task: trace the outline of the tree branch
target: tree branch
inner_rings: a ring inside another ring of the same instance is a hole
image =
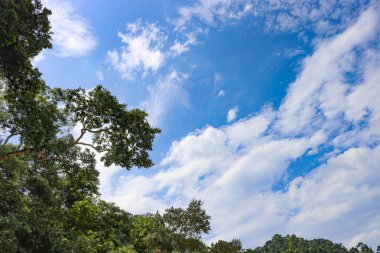
[[[3,161],[8,160],[13,157],[16,157],[23,156],[28,153],[39,153],[37,149],[35,148],[24,148],[26,149],[14,151],[9,153],[5,155],[0,157],[0,161]]]
[[[82,128],[84,129],[81,129],[81,133],[79,137],[75,140],[73,145],[75,145],[79,143],[79,142],[82,138],[86,132],[86,129]]]
[[[91,144],[81,142],[77,142],[76,145],[83,145],[88,146],[94,149],[98,152],[99,152],[97,148]]]

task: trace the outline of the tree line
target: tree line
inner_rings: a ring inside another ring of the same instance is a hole
[[[31,61],[44,49],[51,48],[51,29],[49,21],[50,10],[46,9],[39,0],[0,0],[0,252],[160,252],[201,252],[224,253],[245,252],[249,253],[274,252],[373,252],[365,243],[349,250],[343,246],[321,239],[309,241],[295,236],[284,236],[276,235],[262,247],[243,250],[240,240],[236,239],[229,242],[221,240],[209,246],[202,242],[202,235],[210,232],[210,219],[199,200],[192,200],[186,208],[168,208],[164,213],[133,215],[111,203],[101,200],[99,192],[99,173],[96,169],[95,152],[99,153],[105,166],[116,165],[129,169],[151,167],[153,163],[149,156],[155,136],[160,133],[160,129],[151,126],[147,120],[147,113],[138,109],[129,109],[101,85],[91,90],[53,88],[45,83],[39,70],[33,66]],[[75,137],[72,133],[75,126],[81,130]]]

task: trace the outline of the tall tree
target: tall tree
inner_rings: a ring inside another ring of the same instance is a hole
[[[210,220],[211,218],[202,207],[203,203],[199,200],[192,200],[188,205],[186,209],[172,207],[166,210],[162,217],[164,223],[166,228],[173,234],[172,238],[172,242],[173,248],[182,252],[186,250],[199,250],[203,247],[203,243],[199,243],[201,234],[205,233],[207,234],[210,230]]]
[[[131,252],[129,231],[132,215],[111,204],[98,199],[98,173],[95,167],[95,152],[100,152],[102,161],[108,166],[114,164],[130,169],[134,167],[149,167],[154,164],[149,157],[155,135],[161,131],[149,125],[146,112],[136,109],[128,110],[125,104],[120,103],[112,94],[100,86],[88,91],[80,88],[67,90],[51,88],[42,80],[40,72],[30,62],[42,49],[51,47],[51,32],[48,18],[50,11],[43,7],[39,0],[2,0],[0,5],[0,174],[0,249],[6,252]],[[73,134],[74,127],[81,127],[78,134]]]

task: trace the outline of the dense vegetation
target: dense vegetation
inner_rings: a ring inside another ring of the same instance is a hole
[[[263,247],[258,247],[253,250],[247,250],[246,253],[270,253],[274,252],[285,253],[360,253],[358,252],[367,253],[373,253],[374,251],[364,244],[360,243],[355,247],[348,250],[341,244],[334,243],[328,240],[324,239],[320,239],[308,240],[301,238],[297,237],[294,235],[290,236],[288,235],[284,237],[280,235],[274,235],[272,240],[266,242]],[[380,245],[377,250],[377,252],[380,252]]]
[[[146,119],[147,114],[139,109],[128,110],[126,105],[121,103],[109,92],[100,85],[89,91],[80,88],[65,90],[48,86],[42,79],[39,70],[33,67],[31,60],[40,53],[42,49],[51,47],[51,31],[48,18],[50,11],[43,7],[39,0],[0,0],[0,252],[190,252],[230,253],[243,251],[240,240],[219,241],[209,247],[201,241],[201,235],[210,231],[210,218],[202,207],[202,202],[194,200],[190,202],[187,209],[171,207],[161,214],[132,215],[116,206],[100,199],[98,188],[99,183],[94,151],[99,152],[106,167],[114,164],[130,169],[134,167],[149,167],[153,165],[148,153],[152,148],[153,139],[161,130],[150,126]],[[322,239],[309,241],[293,236],[282,237],[277,234],[263,246],[247,252],[374,252],[365,245],[361,244],[349,251],[341,245]],[[75,137],[72,133],[74,126],[80,127],[80,131]]]

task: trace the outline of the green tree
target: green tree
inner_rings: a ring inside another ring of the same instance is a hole
[[[168,229],[174,233],[183,235],[187,237],[199,237],[203,233],[208,233],[210,230],[210,220],[211,218],[202,207],[203,203],[199,200],[192,200],[188,205],[186,209],[173,207],[166,209],[163,215],[163,219]]]
[[[92,151],[100,152],[102,161],[108,166],[114,164],[130,169],[134,167],[149,167],[153,165],[149,155],[155,135],[159,133],[159,129],[151,127],[147,121],[145,112],[137,109],[128,110],[125,104],[120,103],[112,94],[100,86],[88,91],[79,88],[66,90],[51,88],[42,80],[40,72],[32,66],[31,60],[40,53],[42,49],[51,47],[51,36],[49,20],[50,11],[43,7],[39,0],[2,0],[0,4],[0,178],[0,248],[5,252],[133,252],[130,242],[131,215],[112,204],[99,200],[98,185],[98,173],[95,167],[95,155]],[[73,136],[72,131],[75,126],[80,126],[81,130],[77,137]],[[87,134],[90,140],[85,142]]]
[[[312,253],[346,253],[363,252],[374,253],[366,244],[361,243],[355,248],[353,248],[348,251],[342,244],[334,243],[328,240],[324,239],[320,239],[308,240],[292,235],[282,236],[277,234],[272,237],[272,240],[267,241],[264,246],[249,250],[248,252],[253,253],[305,253],[303,252]]]
[[[51,48],[52,45],[50,41],[51,37],[50,23],[49,22],[48,17],[51,13],[48,9],[44,8],[39,0],[32,1],[28,0],[17,1],[13,0],[2,0],[0,3],[0,63],[1,72],[8,77],[12,74],[17,74],[20,69],[32,68],[30,61],[30,59],[38,55],[41,50],[47,48]]]
[[[163,215],[157,212],[154,216],[150,214],[134,217],[131,227],[130,235],[134,248],[139,252],[150,252],[156,250],[162,252],[207,252],[207,246],[202,242],[200,237],[202,233],[208,233],[210,229],[210,218],[202,207],[202,201],[192,200],[186,209],[173,207],[166,209]]]
[[[181,252],[190,251],[201,251],[206,247],[200,240],[200,238],[203,233],[207,234],[210,230],[210,220],[211,218],[202,207],[203,203],[199,200],[192,200],[188,205],[187,209],[180,208],[176,208],[172,207],[165,210],[165,212],[162,216],[162,222],[160,222],[164,224],[164,229],[166,229],[171,236],[171,242],[170,244],[173,249]]]
[[[365,244],[361,242],[354,248],[352,248],[347,252],[352,253],[374,253],[374,251],[369,247]]]
[[[131,241],[134,247],[139,253],[150,252],[155,249],[155,243],[154,239],[156,235],[156,226],[154,218],[151,216],[146,216],[142,215],[134,217],[132,222],[130,231]]]
[[[237,239],[234,239],[230,242],[220,240],[214,244],[212,244],[210,249],[210,253],[236,253],[241,252],[242,248],[242,246],[241,241]]]
[[[93,90],[87,92],[81,89],[63,91],[57,89],[37,95],[37,107],[42,108],[46,107],[51,109],[38,112],[30,112],[21,117],[19,113],[23,108],[17,111],[10,110],[4,113],[9,114],[8,120],[3,123],[3,127],[9,134],[6,141],[11,137],[19,136],[19,144],[16,149],[0,156],[0,161],[21,156],[32,156],[39,159],[57,159],[64,151],[80,145],[89,147],[102,154],[101,159],[108,166],[115,164],[129,169],[134,166],[141,167],[149,167],[153,165],[148,153],[152,148],[153,139],[160,130],[150,126],[146,119],[147,114],[139,109],[127,110],[125,104],[120,104],[114,96],[99,85]],[[81,126],[80,135],[75,140],[67,129],[77,125]],[[86,133],[92,134],[92,142],[82,142]],[[6,97],[5,101],[10,104],[18,102]],[[32,130],[29,124],[37,119],[40,124],[34,124]],[[58,109],[58,103],[62,105],[62,109]],[[27,105],[19,105],[24,106],[27,111]],[[46,130],[46,126],[52,128]]]

